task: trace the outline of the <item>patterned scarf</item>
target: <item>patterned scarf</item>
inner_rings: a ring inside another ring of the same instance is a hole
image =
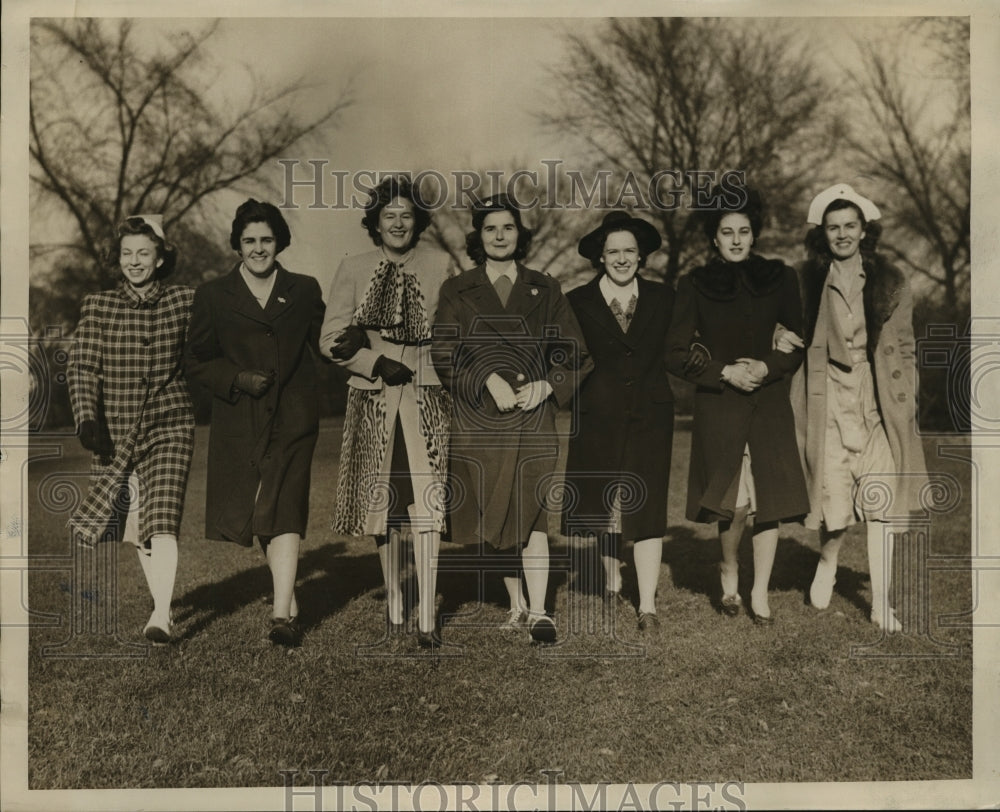
[[[615,298],[612,299],[609,306],[623,332],[627,332],[637,306],[637,297],[633,294],[630,298],[626,309],[623,310],[619,300]]]
[[[355,312],[355,322],[366,329],[378,329],[383,338],[398,343],[416,344],[429,339],[431,334],[419,285],[415,275],[406,271],[405,266],[409,259],[400,264],[383,257],[371,280],[363,300]]]

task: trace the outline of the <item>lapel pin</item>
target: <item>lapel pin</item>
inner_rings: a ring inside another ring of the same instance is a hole
[[[531,295],[536,296],[538,295],[538,289],[536,288],[532,288],[531,293]]]
[[[277,299],[278,302],[283,304],[286,303],[286,299],[284,297],[280,296]]]

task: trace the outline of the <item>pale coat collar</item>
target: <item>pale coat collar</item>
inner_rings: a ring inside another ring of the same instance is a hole
[[[611,282],[606,273],[601,275],[598,285],[600,291],[605,301],[610,307],[612,300],[617,299],[623,310],[627,308],[633,296],[638,297],[639,290],[637,277],[633,277],[629,285],[623,287]]]

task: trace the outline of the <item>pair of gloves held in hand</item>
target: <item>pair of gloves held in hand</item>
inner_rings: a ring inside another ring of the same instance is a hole
[[[345,361],[353,357],[361,348],[370,348],[370,343],[364,329],[358,325],[349,325],[339,336],[330,351],[331,359]],[[398,386],[411,382],[414,372],[404,364],[380,354],[373,367],[373,376],[381,378],[388,386]]]
[[[534,381],[519,387],[516,391],[500,376],[494,373],[490,375],[485,384],[500,411],[510,411],[516,408],[531,410],[541,404],[551,393],[551,385],[546,381]],[[369,348],[370,344],[363,328],[358,325],[350,325],[340,335],[330,351],[331,357],[335,360],[348,360],[362,348]],[[408,383],[413,379],[413,370],[400,362],[380,355],[373,366],[373,375],[381,378],[388,386],[396,386]]]
[[[364,329],[357,325],[350,325],[340,335],[330,351],[331,358],[338,360],[347,360],[357,353],[360,348],[370,346]],[[236,375],[233,384],[234,388],[255,398],[263,396],[274,383],[274,374],[257,370],[244,370]],[[413,378],[413,371],[403,364],[380,355],[373,368],[373,375],[382,378],[388,385],[395,386],[407,383]]]

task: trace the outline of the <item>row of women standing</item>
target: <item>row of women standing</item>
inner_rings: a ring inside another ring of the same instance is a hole
[[[275,588],[269,638],[286,646],[300,641],[294,588],[299,545],[306,528],[312,455],[319,427],[313,353],[350,371],[334,530],[375,538],[386,586],[386,622],[395,634],[405,629],[400,573],[401,529],[411,527],[419,594],[416,623],[421,646],[440,645],[435,576],[442,533],[477,546],[480,564],[501,573],[511,601],[505,628],[527,629],[533,641],[555,641],[556,627],[545,609],[548,575],[547,498],[556,476],[556,409],[576,399],[563,499],[563,532],[598,535],[607,602],[621,604],[620,552],[624,540],[634,541],[639,629],[658,628],[655,598],[664,535],[673,414],[668,370],[697,384],[687,514],[694,521],[719,521],[721,611],[740,614],[736,551],[749,515],[754,517],[754,575],[750,612],[756,623],[772,622],[767,593],[779,521],[804,516],[824,526],[822,556],[810,594],[816,606],[829,604],[843,528],[857,519],[868,519],[874,622],[892,631],[899,627],[885,599],[886,538],[857,496],[863,477],[923,469],[913,450],[913,423],[885,427],[877,328],[848,334],[846,359],[827,352],[851,314],[868,320],[870,297],[892,288],[896,340],[907,386],[914,383],[908,292],[900,275],[861,250],[865,234],[877,234],[875,206],[844,185],[822,193],[831,198],[814,223],[820,291],[804,325],[795,272],[749,251],[762,223],[758,198],[746,190],[703,218],[717,255],[682,280],[677,292],[636,275],[661,240],[652,224],[614,211],[578,247],[600,273],[565,297],[554,279],[523,266],[532,237],[510,199],[494,196],[475,210],[466,250],[478,266],[458,276],[446,255],[417,243],[430,215],[406,179],[390,177],[373,191],[363,221],[377,249],[341,263],[324,307],[316,280],[286,271],[275,259],[291,238],[277,208],[250,200],[238,209],[229,241],[241,260],[229,274],[191,290],[161,282],[174,257],[155,216],[127,219],[114,254],[124,277],[118,289],[86,299],[70,367],[71,394],[83,444],[94,453],[94,487],[72,522],[79,538],[90,545],[100,537],[127,482],[138,505],[124,537],[136,544],[155,604],[144,634],[156,643],[171,640],[169,607],[177,561],[176,539],[192,447],[193,422],[183,376],[213,393],[205,535],[264,548]],[[804,356],[802,334],[810,344],[808,392],[830,395],[801,409],[798,445],[790,395],[791,378]]]

